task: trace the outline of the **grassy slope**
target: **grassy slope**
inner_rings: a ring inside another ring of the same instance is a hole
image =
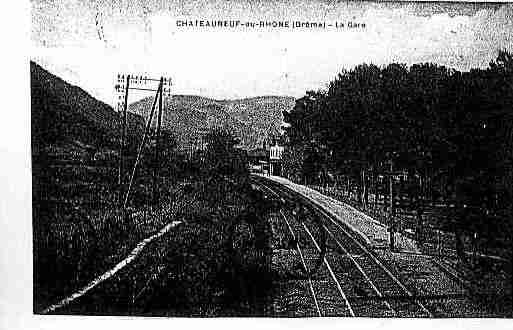
[[[210,315],[233,308],[240,311],[239,301],[248,299],[246,286],[253,287],[262,273],[250,265],[235,266],[235,260],[252,260],[234,252],[229,246],[231,225],[249,215],[248,206],[256,204],[260,210],[265,208],[248,196],[248,188],[235,187],[229,183],[205,184],[199,177],[186,184],[163,178],[161,205],[156,209],[148,205],[151,181],[144,165],[134,187],[133,201],[140,201],[137,205],[131,204],[128,218],[121,215],[116,206],[116,178],[117,140],[115,130],[115,114],[109,106],[93,98],[82,90],[45,71],[35,63],[31,63],[32,114],[34,266],[34,311],[37,312],[75,291],[123,259],[138,242],[163,227],[167,222],[180,219],[186,221],[174,235],[168,234],[154,247],[147,249],[146,256],[120,274],[118,278],[99,288],[90,304],[86,302],[85,307],[103,308],[99,313],[111,312],[118,314],[129,313],[123,300],[109,301],[113,289],[119,296],[131,294],[130,288],[139,286],[157,273],[161,281],[150,281],[150,287],[131,309],[138,314],[154,311],[158,313]],[[141,118],[134,115],[129,118],[133,136],[140,131]],[[254,239],[255,233],[252,229],[243,251],[255,251]],[[258,235],[266,241],[265,227]],[[87,313],[81,306],[76,312]],[[161,265],[158,271],[154,270],[155,265]],[[265,244],[257,249],[265,250]]]
[[[259,221],[253,225],[248,225],[248,220],[255,216],[255,209],[266,210],[268,206],[265,201],[251,193],[243,182],[222,181],[214,184],[199,179],[182,183],[168,201],[161,215],[164,222],[179,219],[185,222],[147,248],[138,259],[107,282],[94,289],[91,293],[63,309],[58,313],[73,314],[99,315],[192,316],[265,315],[270,305],[271,293],[270,262],[270,229],[267,221]],[[258,217],[264,217],[265,212],[259,211]]]
[[[130,247],[130,239],[138,240],[144,233],[133,235],[128,239],[127,234],[131,224],[124,221],[116,210],[118,130],[117,115],[110,106],[94,98],[77,86],[73,86],[56,76],[51,74],[35,63],[31,62],[31,103],[33,194],[34,264],[34,303],[37,310],[81,285],[114,262],[116,258]],[[132,114],[129,118],[129,150],[134,148],[142,127],[142,118]],[[136,189],[136,196],[145,195],[143,189]]]

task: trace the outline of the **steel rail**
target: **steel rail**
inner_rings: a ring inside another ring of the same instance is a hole
[[[296,248],[300,257],[302,264],[307,275],[307,279],[309,284],[309,288],[312,295],[318,316],[322,317],[322,313],[320,309],[315,291],[312,283],[311,276],[305,261],[304,256],[299,245],[299,242],[297,238],[295,233],[286,217],[281,210],[279,212],[287,226],[292,237],[296,244]],[[272,189],[262,184],[261,186],[265,188],[277,197],[280,195]]]
[[[345,304],[347,307],[351,316],[354,317],[356,316],[353,309],[350,304],[345,293],[343,291],[341,286],[325,256],[322,254],[322,250],[310,231],[306,225],[301,221],[303,228],[309,236],[316,248],[322,256],[321,263],[323,262],[326,266],[331,276],[335,283],[337,288],[343,299]],[[281,210],[279,212],[282,216],[286,223],[289,230],[292,235],[295,242],[301,258],[305,271],[309,274],[307,267],[296,236],[289,222],[286,217]],[[322,316],[315,293],[313,288],[313,284],[311,280],[311,276],[308,274],[308,279],[310,286],[311,291],[314,298],[315,304],[320,317]],[[281,197],[278,193],[271,188],[262,184],[262,186],[272,193],[277,197]]]
[[[389,278],[391,278],[408,296],[413,298],[414,296],[411,291],[407,289],[404,285],[388,268],[384,266],[378,258],[377,258],[362,245],[358,240],[354,238],[338,223],[329,217],[330,221],[338,227],[345,235],[353,240],[364,253],[368,255],[371,259],[373,261],[378,265],[378,267],[385,271]],[[433,314],[419,301],[415,299],[415,303],[425,312],[430,316],[428,317],[433,317]]]
[[[435,301],[446,301],[452,299],[464,299],[469,297],[465,294],[451,293],[448,294],[427,294],[425,295],[412,297],[403,295],[386,295],[382,297],[373,296],[369,297],[356,296],[348,297],[349,301],[407,301],[412,301],[413,299],[417,299],[430,302]]]
[[[305,270],[308,275],[308,270],[304,257],[295,234],[289,222],[286,217],[281,210],[279,212],[287,225],[288,228],[296,244],[296,248],[299,254],[302,263]],[[320,309],[316,295],[314,290],[312,281],[310,276],[308,276],[309,287],[316,307],[317,312],[319,316],[322,316],[322,313]]]
[[[384,298],[383,294],[381,292],[363,269],[360,265],[347,250],[347,249],[344,248],[340,242],[329,229],[325,226],[324,227],[325,229],[330,236],[335,242],[337,245],[353,263],[357,268],[375,292],[379,298]],[[384,300],[384,303],[387,308],[395,315],[397,315],[397,313],[392,307],[387,300]]]
[[[326,218],[328,219],[336,226],[362,250],[365,254],[369,256],[372,261],[380,268],[385,271],[388,277],[392,279],[401,289],[402,291],[406,293],[408,297],[412,298],[415,302],[429,317],[433,317],[433,315],[421,302],[417,300],[414,296],[392,272],[382,264],[380,260],[375,256],[366,248],[355,238],[351,235],[348,232],[342,225],[333,219],[333,216],[328,213],[319,206],[307,198],[303,196],[299,193],[294,191],[290,188],[275,182],[271,182],[275,186],[279,186],[281,191],[287,190],[293,194],[298,195],[298,198],[305,200],[309,204],[316,210]],[[271,180],[267,180],[268,182]]]
[[[327,247],[326,244],[326,234],[323,227],[322,228],[322,224],[319,220],[318,224],[323,234],[321,242],[321,250],[314,267],[311,270],[305,269],[306,275],[306,277],[310,277],[314,275],[318,270],[323,263],[323,257],[325,256]],[[267,190],[277,197],[280,197],[280,195],[274,191],[274,190],[264,184],[260,183],[259,185]]]
[[[383,295],[375,285],[373,281],[369,277],[359,264],[348,251],[344,248],[340,242],[327,227],[323,223],[323,228],[328,234],[334,240],[337,245],[349,258],[354,264],[372,288],[380,298],[383,298]],[[330,272],[337,285],[337,289],[338,289],[347,305],[350,306],[349,302],[349,298],[344,294],[339,282],[334,275],[333,272]],[[397,313],[392,307],[388,301],[384,300],[384,303],[389,310],[395,315],[397,315]],[[316,245],[317,245],[313,236],[309,230],[305,227],[306,232],[308,233]],[[328,266],[329,270],[332,268]],[[326,258],[325,260],[326,264],[327,262]],[[350,307],[351,311],[353,309]]]
[[[340,283],[336,277],[329,263],[326,258],[327,257],[323,257],[323,260],[330,274],[330,275],[335,282],[336,286],[344,301],[348,309],[351,316],[354,317],[356,316],[353,309],[350,304],[345,293],[343,291],[341,287]],[[320,252],[321,250],[315,239],[310,231],[306,225],[306,224],[302,223],[304,229],[310,237],[312,240],[315,246],[318,250]]]
[[[468,281],[466,281],[458,275],[450,270],[448,266],[445,265],[439,260],[434,256],[432,256],[430,260],[434,262],[438,267],[450,277],[461,287],[465,290],[472,292],[472,287],[468,283]]]

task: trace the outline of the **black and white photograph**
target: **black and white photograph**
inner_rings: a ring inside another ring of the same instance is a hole
[[[29,69],[31,205],[32,314],[42,317],[75,316],[194,318],[383,318],[445,319],[452,318],[513,318],[513,3],[314,0],[289,1],[209,0],[186,1],[134,0],[31,0]]]

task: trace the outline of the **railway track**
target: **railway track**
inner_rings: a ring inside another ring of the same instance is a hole
[[[438,291],[416,294],[410,291],[396,274],[398,270],[387,267],[365,243],[341,222],[309,199],[289,188],[265,178],[255,177],[253,182],[272,199],[280,200],[284,207],[273,213],[273,220],[281,223],[280,231],[290,238],[288,249],[283,249],[289,271],[286,279],[294,284],[285,283],[285,295],[275,295],[284,301],[282,309],[269,307],[269,316],[332,316],[365,317],[438,317],[446,315],[443,308],[448,300],[464,299],[463,295],[451,293],[442,294]],[[162,231],[141,242],[128,258],[69,297],[45,309],[42,313],[52,313],[56,311],[76,308],[85,305],[94,310],[94,289],[101,284],[108,287],[110,278],[134,260],[146,245],[169,230],[166,226]],[[147,278],[139,284],[135,283],[132,291],[123,292],[120,301],[126,300],[129,306],[133,306],[137,299],[151,299],[151,295],[156,293],[151,288],[153,281],[158,282],[162,271],[159,265],[156,269],[155,278]],[[136,276],[127,274],[129,284]],[[409,279],[401,271],[403,281]],[[443,306],[439,309],[435,306],[438,302]],[[278,284],[278,293],[282,289]],[[417,289],[416,285],[408,285]],[[280,282],[284,279],[277,277]]]
[[[288,208],[279,212],[296,244],[295,248],[299,255],[303,266],[307,271],[318,258],[322,258],[322,264],[315,274],[311,274],[305,280],[307,285],[312,306],[312,315],[325,316],[419,317],[434,317],[433,313],[426,307],[421,297],[416,297],[379,259],[342,224],[314,203],[292,190],[279,184],[263,178],[255,177],[254,182],[276,198],[284,200],[286,205],[295,205],[300,202],[307,210],[303,219],[298,219],[297,215]],[[326,252],[322,254],[321,243],[323,230],[326,237]],[[443,299],[444,295],[436,298]]]

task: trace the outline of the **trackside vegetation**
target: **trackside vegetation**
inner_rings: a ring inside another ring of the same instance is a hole
[[[496,59],[486,68],[462,72],[432,63],[422,63],[409,66],[395,63],[384,66],[362,64],[341,72],[322,90],[310,91],[297,100],[292,112],[284,112],[284,120],[287,124],[283,170],[285,176],[297,182],[314,186],[351,201],[359,208],[373,215],[386,224],[421,241],[437,231],[450,234],[452,244],[461,262],[470,262],[468,253],[471,249],[477,255],[500,256],[501,260],[511,260],[513,229],[513,109],[513,55],[505,51],[499,51]],[[485,258],[475,263],[483,262],[481,268],[487,268]]]
[[[76,86],[72,86],[31,62],[32,114],[33,223],[34,283],[34,313],[40,311],[77,291],[127,257],[140,241],[154,234],[172,221],[181,221],[180,225],[147,246],[138,259],[83,297],[54,312],[58,314],[74,310],[86,314],[126,314],[141,315],[153,310],[155,315],[212,315],[220,312],[252,315],[263,313],[268,303],[270,257],[269,242],[270,235],[266,217],[270,207],[262,195],[252,189],[246,166],[246,152],[236,147],[240,143],[231,133],[219,128],[211,130],[205,137],[206,148],[189,156],[178,151],[175,135],[165,129],[160,137],[162,152],[158,164],[154,155],[155,137],[151,137],[142,154],[127,208],[123,210],[120,201],[125,188],[118,185],[119,119],[113,109],[92,97]],[[129,113],[125,166],[131,170],[146,118]],[[152,174],[157,166],[160,198],[157,205],[152,197],[153,185]],[[129,181],[127,173],[122,182]],[[84,302],[92,298],[90,305]]]

